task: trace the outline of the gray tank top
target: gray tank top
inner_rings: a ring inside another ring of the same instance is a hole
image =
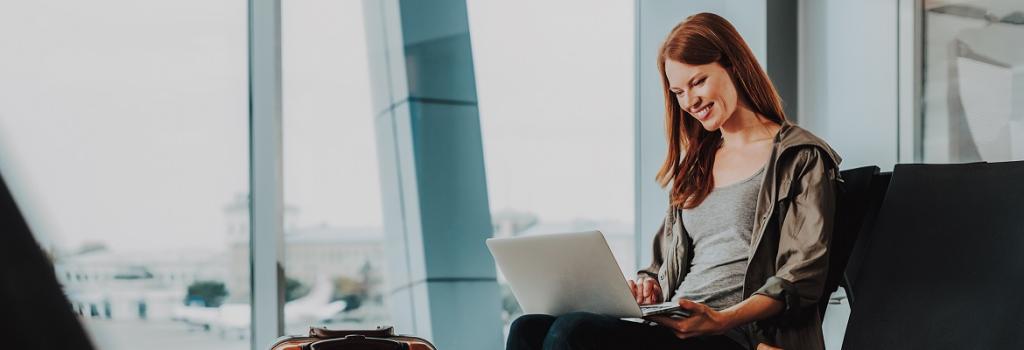
[[[703,303],[719,311],[742,301],[742,288],[746,270],[758,194],[760,189],[764,171],[763,166],[758,172],[746,179],[736,183],[714,189],[700,205],[692,209],[682,209],[682,222],[693,243],[694,251],[690,270],[678,288],[674,298],[684,298]]]

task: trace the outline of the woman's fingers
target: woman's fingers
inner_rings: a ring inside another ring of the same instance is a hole
[[[657,283],[651,278],[645,278],[643,281],[643,287],[644,299],[646,303],[656,303],[655,290]]]
[[[678,331],[674,331],[675,335],[679,338],[681,339],[685,339],[690,338],[697,335],[697,334],[692,332]]]
[[[698,303],[682,298],[678,300],[679,307],[683,309],[692,312],[690,313],[697,312],[703,310],[703,304]]]
[[[647,318],[661,325],[670,329],[678,338],[683,339],[691,337],[695,335],[694,333],[687,330],[682,324],[682,320],[680,320],[665,316],[654,316]]]
[[[641,277],[635,282],[631,280],[627,282],[638,304],[643,305],[658,303],[661,299],[662,293],[660,286],[655,279],[647,277]]]

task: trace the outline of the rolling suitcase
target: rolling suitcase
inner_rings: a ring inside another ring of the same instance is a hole
[[[271,350],[437,350],[431,343],[421,338],[403,335],[395,335],[393,327],[387,326],[372,330],[332,330],[322,327],[311,327],[307,336],[285,336],[280,338],[271,346]]]

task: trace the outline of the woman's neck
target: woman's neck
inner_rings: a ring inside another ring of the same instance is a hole
[[[737,107],[734,113],[720,128],[723,140],[722,147],[742,147],[754,143],[769,140],[774,137],[777,125],[773,122],[742,105]]]

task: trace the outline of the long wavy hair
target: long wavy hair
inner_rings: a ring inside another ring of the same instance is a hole
[[[657,62],[662,81],[666,111],[665,123],[668,148],[667,158],[655,178],[663,188],[670,186],[670,197],[673,207],[695,208],[710,194],[714,186],[712,172],[716,152],[722,142],[720,131],[708,132],[702,125],[680,106],[670,90],[670,84],[666,75],[665,60],[671,60],[690,65],[702,65],[717,62],[729,73],[732,82],[736,88],[738,97],[755,112],[780,125],[785,119],[781,99],[773,85],[748,46],[736,30],[726,19],[712,13],[700,13],[691,16],[674,27],[660,48]]]

